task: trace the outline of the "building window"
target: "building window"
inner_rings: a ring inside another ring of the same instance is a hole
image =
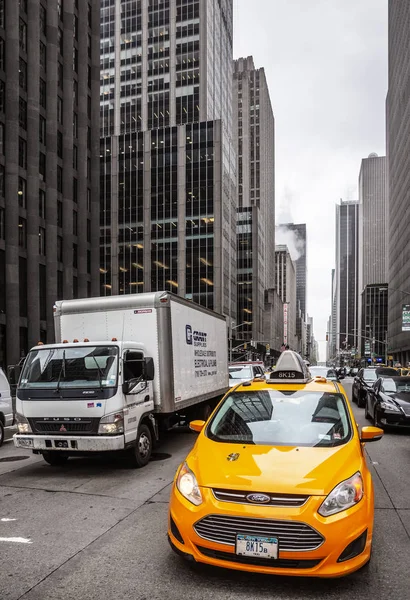
[[[77,113],[74,112],[73,115],[73,137],[76,138],[78,137],[78,118]]]
[[[73,82],[73,100],[74,106],[77,106],[78,102],[78,83],[76,79],[74,79]]]
[[[90,4],[88,4],[88,25],[91,30],[92,28],[92,8]]]
[[[91,220],[89,219],[87,219],[87,242],[90,243],[91,243]]]
[[[64,72],[62,63],[58,62],[58,86],[62,91],[63,89],[63,74]]]
[[[91,96],[88,95],[87,100],[87,115],[90,120],[92,116],[92,103]]]
[[[46,232],[45,228],[41,227],[39,227],[39,255],[41,256],[45,256],[46,254]]]
[[[78,19],[77,15],[74,14],[73,17],[73,23],[74,39],[77,40],[78,40]]]
[[[58,123],[63,124],[63,102],[62,98],[58,96],[57,99],[57,119]]]
[[[45,109],[46,107],[46,82],[42,79],[40,79],[39,96],[39,102],[41,107]]]
[[[27,262],[26,258],[19,257],[19,313],[21,317],[26,317],[28,308],[27,303],[28,296],[27,281]],[[20,328],[20,331],[24,328]]]
[[[4,143],[5,127],[4,123],[1,123],[0,121],[0,155],[4,155],[5,154],[4,147]]]
[[[23,138],[19,137],[19,144],[18,148],[19,152],[19,166],[24,169],[28,168],[27,167],[27,144],[25,140]]]
[[[78,235],[78,214],[76,210],[74,210],[73,213],[73,235],[76,236]]]
[[[57,272],[57,299],[63,299],[63,272],[59,270]]]
[[[4,240],[5,238],[5,209],[2,207],[0,207],[0,239]]]
[[[46,266],[40,263],[39,268],[39,296],[40,320],[47,320],[47,277]]]
[[[63,133],[60,131],[58,131],[57,134],[57,151],[58,157],[62,159],[63,157]]]
[[[27,14],[27,0],[19,0],[19,6],[20,10],[26,12]]]
[[[0,81],[0,112],[4,112],[5,110],[5,82],[1,80]]]
[[[3,198],[5,195],[5,167],[2,165],[0,165],[0,194]]]
[[[91,60],[92,56],[92,40],[91,35],[88,34],[88,56]]]
[[[92,201],[91,203],[92,198],[91,193],[91,189],[89,188],[87,188],[87,211],[90,212],[92,212],[91,211]]]
[[[57,9],[59,20],[63,22],[63,0],[57,0]]]
[[[91,274],[91,251],[89,250],[87,250],[87,273],[90,274]],[[87,295],[90,296],[90,294]]]
[[[46,37],[47,35],[47,12],[44,6],[40,4],[40,33]]]
[[[63,240],[62,236],[57,236],[57,261],[59,262],[63,262]]]
[[[0,27],[4,29],[5,27],[5,8],[4,3],[5,5],[5,0],[0,0]]]
[[[43,219],[47,218],[46,217],[46,193],[43,189],[39,189],[39,217]]]
[[[42,42],[40,40],[40,67],[46,71],[47,65],[47,56],[46,45]]]
[[[73,178],[73,202],[77,203],[78,201],[78,180],[75,178]]]
[[[19,230],[19,246],[23,248],[27,248],[27,231],[26,220],[21,217],[19,219],[19,226],[18,224]]]
[[[20,97],[19,100],[19,125],[22,129],[27,130],[27,103],[24,99]]]
[[[5,70],[5,40],[2,38],[0,38],[0,68],[1,70]]]
[[[78,50],[75,46],[73,49],[73,69],[76,74],[78,71]]]
[[[46,179],[46,155],[40,151],[39,156],[39,173],[40,177],[44,182]]]
[[[46,119],[42,116],[40,114],[39,119],[39,143],[45,145],[46,143]]]
[[[60,228],[64,227],[63,226],[63,203],[60,201],[58,201],[57,204],[57,226]]]
[[[75,144],[73,147],[73,169],[78,170],[78,148]]]
[[[19,82],[20,88],[24,90],[25,92],[27,89],[27,63],[21,57],[19,60]]]
[[[63,171],[62,167],[58,165],[57,168],[57,190],[59,193],[63,193]]]
[[[73,268],[78,268],[78,248],[77,244],[73,244]]]
[[[26,208],[27,204],[26,187],[26,181],[24,178],[20,177],[18,179],[18,200],[19,204],[22,208]]]
[[[27,51],[27,26],[23,19],[20,18],[19,23],[19,45],[21,50],[25,52]]]
[[[60,53],[62,57],[64,53],[64,39],[63,30],[60,28],[58,28],[57,37],[57,44],[59,49],[59,53]]]

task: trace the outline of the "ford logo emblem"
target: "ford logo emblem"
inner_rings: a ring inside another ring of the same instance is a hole
[[[249,502],[259,504],[266,504],[270,502],[270,496],[269,496],[265,494],[250,494],[246,496],[246,498]]]

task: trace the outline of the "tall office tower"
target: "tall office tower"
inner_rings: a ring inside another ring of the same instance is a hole
[[[99,1],[95,0],[48,0],[0,0],[0,363],[3,367],[17,362],[38,341],[52,341],[54,337],[53,306],[55,300],[98,293],[99,133],[98,111],[99,61]]]
[[[359,292],[362,296],[359,300],[359,319],[358,323],[360,355],[370,357],[372,353],[377,355],[373,358],[381,358],[385,356],[385,343],[387,332],[388,309],[387,302],[389,217],[387,158],[372,154],[362,161],[359,179]]]
[[[236,337],[242,340],[259,340],[272,343],[264,329],[263,315],[265,308],[265,290],[274,288],[275,266],[275,123],[264,68],[256,69],[252,57],[237,59],[234,64],[234,90],[233,95],[234,133],[235,145],[238,156],[238,198],[237,221],[237,324]],[[276,346],[280,349],[281,342],[277,341]]]
[[[410,237],[409,186],[408,175],[410,171],[410,88],[407,82],[410,80],[410,50],[408,42],[410,35],[410,3],[399,0],[389,0],[389,89],[387,99],[387,142],[389,177],[389,315],[388,331],[390,354],[403,363],[410,361],[410,331],[402,324],[403,305],[410,305]]]
[[[332,268],[331,279],[331,319],[330,326],[328,335],[330,351],[330,359],[333,360],[336,358],[337,325],[337,291],[336,270]]]
[[[338,356],[342,354],[351,356],[352,349],[357,350],[358,334],[358,297],[359,293],[358,284],[359,275],[358,254],[359,208],[359,202],[341,201],[341,205],[336,205],[336,327],[336,349]]]
[[[236,159],[232,144],[232,0],[103,0],[101,10],[101,254],[101,294],[116,294],[168,290],[234,318],[236,313],[235,269],[236,253],[235,225],[236,207]]]
[[[297,301],[300,305],[303,320],[306,320],[307,312],[307,237],[306,224],[300,224],[288,223],[279,225],[277,229],[277,234],[281,239],[285,239],[295,263],[297,284]]]
[[[298,350],[298,339],[296,335],[296,270],[287,246],[280,245],[275,248],[275,285],[277,292],[283,303],[284,343],[289,345],[291,349]]]

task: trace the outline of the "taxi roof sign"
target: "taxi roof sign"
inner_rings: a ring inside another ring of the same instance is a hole
[[[304,383],[308,382],[311,378],[307,366],[299,354],[293,351],[283,351],[278,360],[275,368],[271,373],[268,381],[274,383],[293,383],[297,382]]]

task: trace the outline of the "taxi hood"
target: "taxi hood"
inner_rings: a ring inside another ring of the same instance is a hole
[[[189,466],[194,472],[200,487],[230,489],[235,490],[285,494],[299,494],[325,496],[338,484],[362,469],[363,459],[360,444],[355,440],[341,446],[331,448],[321,447],[294,447],[236,444],[215,442],[201,434],[188,459]]]

